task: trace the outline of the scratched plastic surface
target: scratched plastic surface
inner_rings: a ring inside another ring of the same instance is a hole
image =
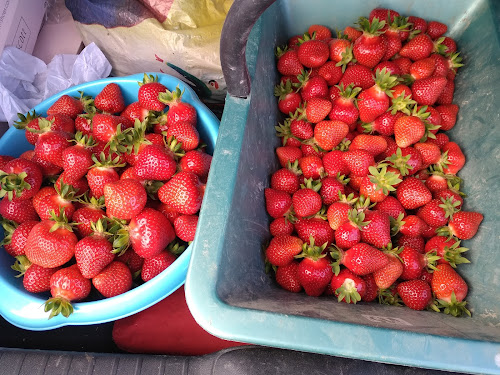
[[[498,169],[500,133],[498,128],[500,100],[497,87],[500,80],[500,52],[498,22],[498,2],[484,0],[470,1],[366,1],[334,2],[323,0],[307,2],[290,0],[275,3],[266,11],[253,28],[247,47],[247,63],[252,81],[251,95],[246,100],[228,96],[206,191],[204,211],[200,217],[200,229],[195,243],[186,282],[187,302],[197,321],[209,332],[224,338],[271,346],[414,366],[475,373],[500,373],[500,253],[496,244],[499,238],[497,217],[500,207],[494,193],[483,190],[485,186],[499,186]],[[462,146],[468,162],[459,174],[465,181],[464,191],[468,196],[464,209],[482,212],[485,218],[477,235],[462,245],[471,248],[467,255],[472,264],[460,266],[460,271],[470,286],[468,299],[473,318],[457,318],[431,312],[371,304],[346,305],[327,298],[314,298],[281,290],[265,272],[261,246],[270,238],[263,191],[269,184],[269,176],[278,166],[274,151],[278,144],[274,129],[280,117],[273,94],[273,87],[278,81],[273,52],[276,45],[281,45],[292,35],[303,33],[313,23],[325,24],[342,29],[377,6],[390,7],[405,15],[414,15],[443,22],[449,26],[448,35],[456,39],[465,63],[457,78],[455,101],[460,107],[457,125],[450,133],[451,138]]]
[[[105,299],[96,299],[92,301],[74,303],[75,312],[67,318],[59,315],[49,320],[48,313],[43,312],[43,304],[50,297],[49,293],[38,295],[26,292],[22,285],[22,278],[15,278],[16,272],[9,268],[15,260],[0,248],[0,314],[9,322],[23,329],[38,331],[52,329],[68,325],[84,325],[97,324],[116,320],[139,312],[163,299],[179,288],[184,283],[191,254],[190,246],[183,253],[169,268],[153,279],[121,295]],[[183,100],[195,106],[199,120],[198,125],[200,136],[207,144],[207,151],[212,153],[217,137],[219,120],[198,98],[193,90],[177,78],[163,74],[158,74],[159,81],[172,91],[178,86],[184,91]],[[85,95],[96,96],[105,85],[111,82],[117,83],[121,88],[126,104],[136,101],[139,87],[137,82],[143,80],[143,73],[125,77],[113,77],[87,83],[72,87],[42,102],[34,108],[37,113],[44,115],[49,107],[60,96],[65,94],[80,97],[79,91],[84,91]],[[23,131],[11,127],[0,140],[0,154],[18,156],[23,152],[34,147],[26,141]],[[0,228],[0,234],[3,239],[3,228]]]

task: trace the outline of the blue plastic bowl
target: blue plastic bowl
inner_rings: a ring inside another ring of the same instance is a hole
[[[168,296],[184,284],[191,255],[190,245],[171,266],[155,278],[123,294],[110,298],[86,302],[74,303],[74,313],[67,318],[60,315],[48,320],[48,313],[44,312],[44,303],[49,295],[38,295],[26,292],[22,284],[22,278],[15,278],[16,272],[9,267],[14,263],[14,259],[2,249],[0,249],[0,313],[7,321],[20,328],[37,331],[52,329],[67,325],[86,325],[97,324],[112,321],[132,315],[153,305]],[[48,108],[62,95],[80,96],[79,91],[83,91],[87,95],[96,96],[102,89],[106,85],[113,82],[119,85],[123,93],[126,105],[136,101],[139,87],[138,82],[143,80],[143,74],[138,74],[125,77],[113,77],[99,80],[75,86],[65,90],[56,95],[49,98],[33,108],[39,114],[45,115]],[[178,79],[164,74],[150,73],[158,76],[159,81],[172,91],[177,86],[184,90],[183,101],[191,104],[196,108],[198,117],[198,129],[201,137],[208,145],[207,151],[212,153],[217,139],[219,120],[199,99],[193,90],[187,85]],[[0,154],[18,156],[25,151],[34,148],[27,141],[23,131],[11,127],[0,140]],[[3,239],[3,229],[1,233]]]

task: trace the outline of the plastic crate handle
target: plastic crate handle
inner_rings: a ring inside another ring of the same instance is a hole
[[[220,54],[222,70],[226,83],[228,94],[234,97],[246,98],[250,93],[250,80],[247,67],[245,54],[248,37],[253,26],[264,11],[276,1],[274,0],[235,0],[229,10],[225,20],[221,34],[220,49]]]

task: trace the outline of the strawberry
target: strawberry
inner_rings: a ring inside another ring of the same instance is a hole
[[[278,218],[289,214],[292,203],[292,199],[290,194],[284,191],[267,188],[265,189],[266,209],[267,213],[273,218]]]
[[[351,41],[347,39],[339,38],[341,39],[334,39],[329,43],[329,47],[330,53],[329,58],[335,67],[336,66],[340,68],[341,72],[344,72],[348,64],[353,60],[352,45]]]
[[[323,156],[322,163],[324,170],[329,176],[346,175],[350,173],[350,171],[348,167],[343,160],[342,156],[343,152],[339,150],[332,150]]]
[[[107,144],[113,142],[113,141],[118,142],[123,139],[124,136],[122,132],[127,129],[133,127],[133,122],[126,118],[122,116],[117,116],[109,114],[102,114],[98,113],[93,116],[92,123],[92,134],[95,139],[100,142]]]
[[[339,97],[332,101],[332,108],[328,116],[329,116],[330,120],[337,120],[342,121],[348,125],[353,124],[357,120],[359,116],[359,112],[356,105],[355,97],[362,89],[358,87],[354,88],[352,84],[344,89],[343,85],[339,86],[340,94],[339,92]]]
[[[404,148],[412,145],[418,142],[425,134],[426,128],[424,123],[422,119],[415,115],[403,115],[397,119],[394,125],[394,134],[396,143],[399,147]]]
[[[119,86],[115,83],[109,83],[97,94],[94,100],[94,104],[96,108],[100,110],[104,113],[111,114],[120,113],[125,109],[125,105],[123,95]]]
[[[381,29],[385,26],[386,22],[382,20],[376,19],[369,20],[362,17],[359,22],[360,30],[364,33],[358,38],[357,38],[353,45],[353,54],[357,61],[361,64],[371,68],[375,67],[379,63],[386,52],[387,47],[385,41],[381,36]]]
[[[427,78],[433,75],[435,68],[436,63],[434,59],[430,57],[414,61],[410,67],[410,75],[412,81]]]
[[[429,284],[422,280],[412,280],[399,283],[397,287],[397,292],[406,306],[414,310],[424,310],[431,303],[432,299],[432,293]]]
[[[422,157],[423,168],[427,168],[429,165],[436,164],[440,161],[441,157],[441,150],[437,144],[426,141],[427,142],[419,142],[414,144],[413,147],[419,152]]]
[[[451,199],[444,200],[434,199],[429,202],[420,208],[417,212],[417,216],[423,220],[429,225],[435,227],[440,227],[446,225],[450,217],[457,211],[457,207],[461,203],[458,201],[454,201]]]
[[[369,172],[369,167],[375,165],[375,163],[373,155],[367,151],[363,150],[353,150],[351,151],[347,151],[342,154],[342,159],[349,169],[351,175],[356,176],[366,176]]]
[[[392,226],[393,232],[398,231],[403,235],[407,236],[418,237],[422,235],[428,228],[428,224],[418,216],[414,215],[408,215],[404,217],[403,221],[396,220],[397,224]]]
[[[122,294],[130,290],[132,286],[132,274],[128,266],[122,262],[114,261],[108,265],[97,275],[92,279],[92,283],[97,290],[105,297],[108,298]]]
[[[307,121],[312,122],[310,123],[316,124],[320,122],[325,119],[330,112],[332,107],[332,104],[330,100],[322,98],[311,98],[305,105],[305,114]]]
[[[378,289],[386,289],[393,285],[403,272],[403,265],[400,259],[396,255],[392,254],[387,254],[389,262],[384,267],[373,272],[373,276]]]
[[[76,192],[71,186],[61,182],[60,188],[56,186],[53,189],[52,193],[46,192],[43,197],[37,195],[36,204],[34,200],[34,206],[41,220],[46,220],[50,219],[52,215],[52,210],[56,213],[63,211],[67,219],[71,220],[76,209],[73,203]]]
[[[321,188],[319,192],[322,198],[324,204],[327,206],[339,200],[341,194],[342,196],[345,192],[344,184],[347,182],[341,177],[343,176],[335,177],[327,176],[321,180]]]
[[[450,130],[456,125],[457,116],[459,108],[456,104],[443,104],[436,107],[436,111],[440,114],[442,121],[440,131],[446,131]]]
[[[4,228],[4,238],[1,243],[9,254],[14,257],[25,254],[25,247],[27,239],[31,230],[39,221],[27,221],[22,223],[18,225],[14,222],[2,220],[2,225]]]
[[[180,158],[178,165],[179,171],[191,172],[197,175],[201,178],[206,178],[208,175],[212,159],[211,155],[205,152],[198,150],[192,150],[185,153],[185,155]]]
[[[112,253],[113,248],[105,233],[106,228],[101,220],[99,220],[93,225],[94,233],[83,238],[75,245],[75,258],[79,269],[83,276],[90,279],[96,276],[109,264],[115,259],[115,254]]]
[[[119,174],[113,169],[124,165],[118,164],[119,158],[111,159],[111,157],[106,158],[104,154],[105,153],[101,153],[99,161],[93,154],[92,160],[94,161],[94,165],[88,170],[87,174],[87,178],[89,186],[92,196],[98,198],[104,195],[104,186],[108,183],[120,180],[119,179]]]
[[[89,168],[93,166],[92,153],[93,141],[91,137],[88,137],[79,132],[75,136],[75,140],[76,144],[65,149],[62,151],[63,166],[65,175],[65,180],[68,184],[74,182],[80,179],[86,175]]]
[[[286,235],[290,235],[293,233],[294,229],[294,225],[287,218],[283,217],[278,217],[271,222],[269,226],[269,229],[271,236]]]
[[[412,98],[420,105],[434,105],[447,83],[446,78],[433,76],[428,78],[420,79],[416,80],[411,86],[412,92]]]
[[[271,179],[271,187],[272,189],[284,191],[290,194],[294,193],[299,189],[300,185],[299,179],[297,175],[288,168],[281,168],[272,174]]]
[[[138,101],[141,107],[147,110],[156,111],[158,112],[163,110],[166,105],[159,100],[159,94],[166,91],[167,89],[164,85],[158,82],[158,77],[156,76],[144,74],[143,82],[139,82],[140,87],[138,91]],[[143,121],[144,119],[140,120]]]
[[[328,208],[327,213],[327,217],[329,224],[332,229],[337,230],[342,224],[346,223],[349,219],[349,211],[352,207],[353,200],[346,199],[345,201],[341,201],[332,203]]]
[[[332,277],[330,287],[333,291],[339,302],[353,303],[354,304],[362,299],[366,292],[366,286],[364,280],[360,277],[352,272],[348,269],[343,269]]]
[[[446,174],[456,175],[463,167],[465,164],[466,159],[460,147],[457,143],[453,142],[449,142],[443,146],[441,150],[443,154],[442,155],[442,160],[437,164],[441,166],[443,172]]]
[[[471,238],[475,236],[484,217],[481,213],[469,211],[459,211],[454,213],[449,222],[447,226],[438,229],[438,234],[445,236],[450,236],[452,235],[462,240],[466,240]]]
[[[415,236],[399,235],[396,241],[397,245],[401,248],[405,247],[409,247],[423,254],[424,252],[425,241],[423,237],[421,236]]]
[[[147,194],[145,189],[139,181],[131,179],[123,179],[106,183],[103,190],[106,207],[106,213],[108,217],[126,220],[132,219],[144,209],[147,199]]]
[[[315,180],[319,179],[324,176],[324,168],[322,160],[320,156],[316,155],[307,155],[309,156],[304,156],[299,159],[298,162],[299,167],[302,172],[304,179],[311,179]]]
[[[363,124],[364,131],[371,133],[376,132],[383,136],[390,136],[394,134],[394,126],[395,122],[399,117],[403,116],[403,112],[397,112],[395,115],[390,112],[385,112],[379,116],[373,121],[369,123]],[[387,143],[389,139],[384,138]],[[393,142],[395,146],[395,142],[393,141]]]
[[[314,133],[312,124],[304,120],[300,120],[294,116],[291,118],[289,130],[291,135],[301,140],[305,140],[313,137]]]
[[[299,262],[293,261],[286,265],[277,267],[276,272],[276,281],[282,288],[291,292],[297,293],[302,291],[302,287],[299,281],[298,272]]]
[[[306,294],[310,296],[320,296],[332,279],[333,273],[329,260],[323,252],[327,245],[327,243],[320,247],[314,245],[314,240],[311,240],[309,245],[305,245],[301,254],[297,255],[296,258],[303,258],[299,264],[297,272],[299,283],[303,287]]]
[[[352,42],[353,42],[362,35],[362,32],[350,26],[346,26],[343,32],[345,36],[348,39]]]
[[[323,77],[319,75],[312,77],[310,76],[311,72],[304,72],[297,77],[299,81],[300,94],[304,102],[310,99],[315,97],[322,98],[326,98],[328,95],[328,86],[326,81]]]
[[[134,166],[134,172],[136,176],[142,179],[159,180],[165,181],[170,179],[176,171],[177,165],[173,157],[171,152],[167,151],[164,147],[153,144],[146,146],[139,152],[137,160]]]
[[[318,68],[324,64],[328,60],[329,56],[329,48],[327,44],[320,40],[311,39],[305,41],[299,45],[297,52],[298,59],[302,65],[308,68]]]
[[[278,99],[278,108],[282,113],[287,114],[294,113],[301,104],[302,102],[302,97],[299,93],[292,89],[292,85],[290,81],[285,82],[287,83],[281,82],[280,85],[275,86],[274,94]]]
[[[440,190],[439,192],[433,193],[433,198],[441,200],[442,198],[446,200],[450,198],[452,202],[456,201],[460,203],[456,206],[456,209],[460,210],[461,208],[463,203],[463,199],[460,192],[458,190],[454,189],[446,189],[444,190]]]
[[[391,88],[397,84],[397,77],[392,75],[384,69],[377,71],[375,77],[375,84],[369,88],[361,91],[358,97],[359,116],[360,120],[367,123],[371,122],[388,110],[390,102],[389,96],[387,94]]]
[[[87,97],[75,98],[68,95],[61,95],[47,110],[47,115],[63,114],[75,119],[78,115],[83,113],[84,109],[84,103],[88,104],[91,99]]]
[[[148,117],[149,115],[149,110],[141,106],[141,105],[138,101],[130,104],[126,106],[126,107],[120,114],[121,117],[123,117],[134,123],[136,119],[143,123]],[[161,104],[164,106],[162,103]]]
[[[395,219],[401,214],[404,216],[406,216],[405,210],[399,201],[395,197],[388,195],[385,199],[377,203],[373,209],[375,211],[381,211],[387,213],[391,217]]]
[[[338,120],[334,120],[328,121],[326,120],[318,122],[314,128],[314,139],[318,146],[322,149],[326,151],[330,151],[339,144],[345,138],[349,131],[348,125],[342,121]]]
[[[410,67],[412,63],[412,62],[409,58],[400,56],[392,60],[392,62],[398,66],[401,72],[401,75],[405,75],[410,74]]]
[[[49,319],[61,313],[65,317],[67,317],[73,313],[73,307],[70,302],[85,299],[90,294],[91,288],[91,281],[83,277],[78,269],[76,263],[75,265],[60,269],[53,274],[50,279],[50,291],[52,296],[53,297],[46,301],[44,310],[46,312],[50,311]]]
[[[34,207],[31,199],[22,201],[10,201],[7,199],[2,199],[0,202],[0,214],[4,219],[11,220],[19,224],[28,221],[38,221],[39,217]]]
[[[158,197],[160,201],[167,204],[182,214],[191,215],[197,213],[200,209],[205,186],[205,185],[201,183],[198,176],[190,172],[178,172],[166,183],[158,190]]]
[[[106,216],[102,208],[104,208],[104,196],[99,199],[92,197],[81,207],[77,209],[74,213],[72,217],[73,222],[78,223],[75,227],[75,232],[82,238],[90,235],[93,231],[91,224],[96,222]]]
[[[442,45],[445,47],[443,52],[447,55],[455,53],[457,50],[457,46],[455,40],[449,37],[442,37],[445,38],[441,41],[441,45]],[[436,39],[439,40],[440,38]]]
[[[44,220],[35,225],[30,232],[26,241],[25,252],[28,259],[33,263],[43,267],[50,268],[61,266],[70,260],[74,256],[75,246],[78,240],[65,219],[63,213],[59,217],[52,220]]]
[[[287,235],[281,235],[272,238],[268,246],[265,251],[266,258],[272,265],[277,266],[285,266],[289,264],[294,261],[294,257],[302,252],[303,241],[299,238],[295,236]]]
[[[431,286],[432,291],[438,300],[438,308],[444,308],[444,313],[453,315],[454,316],[461,316],[464,312],[470,316],[470,312],[465,308],[466,302],[464,300],[468,292],[468,288],[467,284],[461,276],[448,264],[438,264],[433,275]]]
[[[37,164],[26,159],[17,158],[7,162],[0,171],[0,198],[6,197],[9,200],[16,200],[18,201],[30,199],[38,192],[42,183],[42,173]]]
[[[138,276],[138,275],[142,269],[145,259],[136,254],[134,250],[130,248],[122,254],[116,257],[115,260],[123,263],[127,265],[131,272],[134,278]]]
[[[414,16],[409,16],[407,21],[413,24],[413,30],[417,30],[421,32],[421,33],[425,33],[427,29],[427,21],[426,21],[422,18]]]
[[[316,40],[323,40],[330,39],[332,36],[330,29],[327,26],[314,24],[314,25],[309,26],[308,30],[308,34],[315,37]]]
[[[47,162],[49,162],[60,167],[63,167],[63,159],[62,155],[64,150],[65,149],[70,146],[69,140],[71,139],[70,133],[59,131],[51,131],[49,130],[39,135],[38,139],[35,145],[35,155],[39,158]]]
[[[436,104],[443,105],[451,105],[453,101],[454,92],[455,88],[455,84],[453,80],[447,80],[447,82],[443,90],[439,96],[436,101]]]
[[[190,151],[196,149],[199,145],[200,138],[199,133],[195,127],[187,122],[183,122],[179,121],[169,126],[166,137],[170,140],[173,136],[180,144],[180,148],[185,151]]]
[[[349,249],[345,251],[338,249],[339,248],[332,250],[331,254],[332,258],[336,260],[333,265],[335,273],[338,274],[339,265],[342,264],[358,276],[363,276],[374,272],[377,270],[386,266],[389,260],[386,254],[374,247],[362,242],[360,242]]]
[[[402,251],[398,254],[403,263],[403,271],[400,277],[404,280],[412,280],[417,279],[421,275],[422,271],[425,267],[434,268],[434,263],[440,258],[433,252],[429,253],[424,255],[425,254],[420,253],[414,249],[409,247],[404,247]]]
[[[359,212],[355,209],[350,209],[348,212],[348,221],[340,225],[335,232],[335,243],[339,248],[344,249],[348,249],[355,245],[361,241],[361,231],[368,223],[364,221],[365,216],[363,212]]]
[[[428,203],[432,198],[432,194],[427,188],[421,181],[414,177],[406,177],[399,185],[396,190],[396,194],[397,198],[405,209],[414,209],[422,206]]]
[[[343,76],[339,82],[339,86],[342,83],[345,88],[352,84],[355,87],[359,87],[362,89],[367,89],[371,87],[375,84],[374,75],[370,68],[366,66],[359,64],[349,65],[346,69]]]
[[[292,201],[293,209],[296,215],[300,217],[308,217],[314,215],[319,212],[322,206],[322,201],[321,197],[317,191],[321,188],[321,183],[315,184],[313,187],[312,180],[308,180],[308,183],[302,188],[295,192],[292,196]]]
[[[365,213],[365,221],[368,223],[362,228],[361,235],[361,241],[379,248],[386,247],[391,241],[390,236],[391,232],[389,215],[384,212],[380,211],[375,211],[367,210]]]
[[[88,136],[92,135],[92,119],[93,115],[87,114],[79,114],[75,119],[74,125],[75,127],[75,131],[79,131],[83,134]]]
[[[277,68],[280,74],[284,76],[298,76],[304,68],[298,57],[296,50],[288,50],[284,52],[280,50],[277,64]]]
[[[299,238],[305,243],[309,244],[311,240],[318,244],[329,244],[333,242],[334,238],[334,232],[327,221],[321,218],[314,217],[309,219],[302,218],[294,223],[294,228]]]
[[[442,258],[437,261],[438,264],[450,264],[454,269],[458,264],[467,263],[471,262],[460,255],[470,249],[464,247],[460,247],[460,241],[453,238],[448,238],[441,236],[434,236],[428,240],[425,244],[424,253],[436,252],[436,254]]]
[[[417,61],[429,57],[435,47],[430,37],[426,34],[420,33],[410,40],[403,46],[399,52],[400,56],[409,58],[414,61]]]
[[[376,156],[381,153],[385,151],[388,147],[386,139],[380,136],[374,135],[363,134],[359,134],[354,137],[349,146],[349,150],[363,150],[367,151],[374,156]]]
[[[447,30],[447,26],[444,24],[440,22],[436,21],[429,21],[427,24],[427,28],[426,33],[434,40],[445,34]]]
[[[395,191],[395,186],[399,184],[402,180],[398,176],[398,174],[388,171],[387,170],[387,166],[384,166],[379,170],[373,166],[369,167],[370,174],[364,177],[361,182],[359,189],[360,194],[367,198],[369,198],[371,202],[381,202],[387,197],[390,191]]]
[[[373,68],[374,73],[375,72],[380,71],[385,68],[387,72],[391,74],[391,75],[395,75],[399,76],[403,74],[400,67],[395,63],[391,61],[382,61]]]
[[[26,270],[23,277],[23,285],[25,289],[29,292],[34,293],[40,293],[50,291],[50,280],[53,274],[59,270],[59,267],[53,268],[46,268],[39,266],[35,264],[31,264]]]
[[[175,91],[171,91],[167,90],[159,94],[159,101],[169,106],[169,109],[167,113],[167,120],[170,127],[178,122],[186,122],[190,123],[195,128],[197,124],[197,113],[195,107],[188,103],[182,101],[183,90],[182,92],[177,85]]]
[[[188,242],[192,242],[194,239],[197,225],[198,221],[198,215],[181,215],[175,219],[174,224],[175,235],[183,241]]]
[[[176,261],[176,256],[169,251],[165,250],[154,256],[146,259],[144,261],[141,273],[141,277],[144,282],[147,282],[155,277],[168,268],[172,264]]]

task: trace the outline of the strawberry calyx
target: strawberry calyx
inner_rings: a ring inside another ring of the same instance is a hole
[[[143,81],[141,82],[139,81],[137,82],[139,86],[141,86],[148,83],[158,82],[158,76],[156,75],[149,75],[145,73],[144,72]]]
[[[39,118],[42,116],[38,114],[37,114],[35,110],[29,112],[25,115],[21,113],[18,113],[17,115],[19,119],[13,123],[13,125],[16,129],[20,129],[21,130],[25,129],[28,124],[35,119]]]
[[[413,24],[409,22],[409,17],[399,16],[390,16],[390,12],[388,10],[388,15],[387,19],[389,20],[393,20],[387,23],[389,31],[398,32],[408,31],[412,28]]]
[[[48,320],[60,314],[67,318],[73,313],[74,309],[70,301],[63,297],[53,297],[46,301],[44,305],[44,311],[47,312],[51,311]]]
[[[91,222],[90,225],[92,231],[92,235],[96,235],[102,237],[108,238],[109,240],[112,236],[112,233],[108,231],[108,227],[109,223],[108,218],[104,217],[105,218],[101,218],[94,222]]]
[[[344,186],[348,184],[350,180],[346,175],[341,175],[339,171],[335,177],[337,181],[344,185]]]
[[[450,246],[445,246],[443,250],[443,259],[447,261],[453,268],[456,268],[458,264],[471,263],[468,259],[461,256],[461,254],[469,250],[469,249],[464,247],[460,247],[460,240],[458,240]]]
[[[288,46],[286,45],[282,45],[284,46],[277,46],[275,51],[275,55],[278,60],[284,53],[288,51]]]
[[[0,169],[0,199],[6,196],[10,202],[14,197],[15,192],[17,197],[22,194],[23,191],[31,188],[31,185],[24,179],[28,176],[26,172],[8,174]]]
[[[410,155],[403,156],[402,153],[401,148],[398,147],[395,153],[390,156],[382,161],[378,166],[381,166],[387,163],[391,166],[399,170],[402,176],[406,176],[409,174],[409,170],[414,168],[408,162],[412,156]]]
[[[103,209],[105,206],[104,196],[97,198],[93,196],[89,198],[87,192],[82,195],[77,197],[76,197],[75,201],[76,201],[90,207],[97,209]]]
[[[388,96],[392,98],[392,93],[391,89],[398,84],[399,84],[400,80],[398,76],[391,74],[385,67],[375,72],[375,84],[381,91],[385,92]]]
[[[451,300],[450,302],[440,299],[432,303],[430,307],[434,310],[440,312],[457,317],[461,317],[464,313],[471,317],[471,313],[466,307],[467,301],[457,301],[456,296],[453,291],[451,295]]]
[[[449,67],[454,71],[456,71],[457,68],[464,66],[463,62],[462,64],[462,57],[460,56],[460,52],[455,52],[451,54],[447,54],[446,56],[448,60]]]
[[[111,233],[112,237],[111,236],[113,248],[112,252],[119,256],[123,255],[130,245],[130,238],[127,223],[127,221],[115,218],[110,219],[110,225],[108,229],[109,233]]]
[[[52,131],[52,127],[55,120],[53,117],[51,120],[49,120],[43,117],[39,117],[38,123],[39,129],[29,128],[25,129],[33,133],[40,134],[46,133],[50,131]]]
[[[442,257],[438,256],[436,251],[432,251],[425,254],[424,255],[424,260],[427,268],[429,272],[432,272],[436,270],[436,264],[441,258]]]
[[[10,268],[14,270],[20,273],[14,276],[17,278],[19,278],[25,274],[26,270],[30,267],[32,263],[29,260],[25,255],[20,255],[15,257],[16,261],[15,262]]]
[[[385,247],[381,249],[384,253],[397,257],[401,262],[402,260],[399,255],[403,250],[403,247],[393,247],[393,245],[390,241]]]
[[[378,18],[373,18],[371,22],[370,22],[368,18],[364,17],[360,17],[357,23],[358,25],[357,29],[367,35],[372,36],[378,36],[384,33],[385,32],[384,28],[386,24],[386,21],[382,20],[380,22]]]
[[[443,209],[445,213],[445,217],[450,219],[453,215],[453,214],[459,211],[458,207],[461,203],[457,200],[455,200],[451,197],[447,197],[449,198],[442,198],[440,199],[442,203],[443,204],[439,204],[439,207]]]
[[[82,196],[83,195],[77,196],[76,195],[76,189],[71,185],[65,183],[63,178],[61,178],[59,187],[57,184],[54,187],[56,191],[56,192],[61,198],[62,199],[66,201],[78,201],[76,200]]]
[[[76,145],[79,145],[85,148],[89,149],[97,145],[97,143],[95,139],[90,135],[86,135],[81,132],[82,131],[77,131],[74,137],[71,141],[71,142],[75,142]]]
[[[158,190],[165,184],[161,181],[152,180],[148,180],[144,183],[144,187],[149,198],[153,200],[158,200]]]
[[[295,91],[290,80],[285,81],[287,82],[282,82],[278,85],[275,86],[274,91],[274,96],[278,97],[279,100],[284,100],[286,97],[288,95]]]
[[[391,232],[391,236],[395,236],[400,231],[401,227],[405,224],[404,217],[404,213],[400,213],[397,218],[395,218],[391,216],[389,217],[390,221]]]
[[[359,211],[356,209],[350,209],[348,212],[348,219],[352,226],[353,226],[361,230],[362,230],[363,227],[368,225],[371,221],[365,221],[365,214],[363,211]]]
[[[316,31],[315,33],[314,31],[312,35],[307,32],[303,34],[302,37],[298,38],[297,42],[298,41],[297,45],[299,46],[305,42],[312,40],[316,40]]]
[[[167,90],[164,92],[160,93],[158,97],[158,100],[163,103],[170,106],[175,105],[180,102],[182,97],[184,93],[183,89],[182,92],[178,85],[174,91]]]
[[[166,147],[170,151],[176,162],[182,157],[185,155],[185,151],[182,148],[182,143],[177,140],[175,136],[171,135],[168,139],[165,139],[166,133],[162,132],[164,136],[164,143]]]
[[[349,84],[345,89],[343,83],[339,83],[341,84],[339,85],[334,86],[339,89],[339,94],[342,98],[353,101],[356,106],[357,104],[358,103],[354,100],[357,95],[361,92],[361,87],[354,87],[353,83]]]
[[[342,67],[342,73],[344,73],[350,62],[352,64],[358,61],[354,58],[353,51],[353,47],[352,45],[345,48],[344,52],[341,53],[341,60],[336,63],[335,66],[340,67]],[[347,39],[346,35],[344,39]]]
[[[98,160],[95,154],[92,155],[92,160],[94,161],[94,165],[91,166],[91,168],[115,168],[122,167],[126,165],[125,163],[120,163],[120,156],[116,156],[115,158],[112,158],[111,155],[106,156],[105,152],[101,152]]]
[[[120,154],[127,153],[129,149],[129,145],[132,143],[133,139],[132,131],[133,133],[133,128],[129,128],[122,131],[122,125],[121,123],[117,125],[116,132],[107,143],[104,148],[109,148],[110,152]]]
[[[177,241],[173,241],[167,246],[167,250],[173,254],[177,256],[179,256],[185,251],[186,247]]]
[[[365,196],[361,194],[358,199],[355,203],[354,206],[359,212],[363,212],[368,210],[376,205],[376,202],[372,203],[371,202],[369,197],[365,197]]]
[[[286,118],[283,123],[284,124],[280,123],[275,127],[277,137],[283,139],[283,143],[286,144],[287,140],[291,138],[296,139],[300,141],[297,137],[293,136],[290,129],[290,126],[292,118]]]
[[[395,191],[394,185],[398,184],[402,181],[397,174],[393,172],[387,171],[387,165],[379,165],[380,169],[370,165],[369,170],[370,173],[369,178],[370,182],[376,186],[375,191],[383,190],[382,191],[384,195],[388,195],[390,191]]]
[[[322,185],[321,180],[313,180],[312,176],[311,178],[307,179],[304,179],[304,184],[303,182],[300,186],[301,189],[310,189],[316,192],[320,192],[318,191],[320,190]]]
[[[336,245],[333,245],[329,247],[329,253],[333,261],[330,265],[332,268],[333,273],[334,273],[337,277],[340,272],[340,265],[342,264],[345,252],[345,251],[340,248]]]
[[[327,255],[324,251],[328,245],[328,242],[326,242],[320,246],[315,245],[315,241],[313,236],[311,235],[309,239],[309,245],[307,242],[303,244],[301,253],[295,256],[296,259],[308,258],[316,261],[323,258]]]
[[[67,230],[71,232],[73,231],[73,227],[81,223],[70,223],[66,215],[65,211],[63,207],[60,207],[58,215],[54,210],[50,210],[50,218],[49,220],[53,221],[53,224],[49,231],[49,232],[53,232],[59,229],[63,229]]]
[[[451,163],[448,159],[448,150],[445,151],[445,152],[441,154],[441,157],[439,161],[435,164],[434,165],[435,170],[440,172],[444,174],[444,168],[446,168]]]
[[[88,113],[95,113],[97,110],[95,106],[94,105],[94,100],[92,96],[85,95],[83,91],[77,91],[80,93],[80,97],[75,99],[78,99],[82,104],[85,112]]]
[[[442,55],[446,55],[446,52],[448,48],[443,44],[442,44],[445,39],[445,37],[441,37],[433,41],[433,52],[435,52]]]
[[[133,127],[129,129],[130,135],[123,144],[125,148],[127,154],[132,154],[133,152],[136,156],[138,154],[141,146],[144,145],[148,145],[152,143],[145,138],[146,133],[147,129],[147,121],[141,122],[140,120],[136,119]]]
[[[354,207],[359,198],[360,197],[355,197],[353,193],[351,193],[348,195],[347,196],[340,191],[338,192],[339,196],[339,202],[349,204],[349,205]]]
[[[395,98],[392,98],[392,104],[389,108],[391,114],[395,115],[397,112],[401,112],[407,115],[411,114],[410,106],[417,104],[415,100],[412,99],[412,95],[410,94],[406,96],[405,97],[404,92],[403,91],[400,95]],[[364,125],[362,126],[366,129],[367,129]]]
[[[382,289],[378,291],[378,300],[380,304],[395,306],[400,306],[402,305],[402,301],[400,297],[397,293],[394,292],[392,287],[386,289]]]
[[[4,230],[4,237],[2,241],[0,242],[0,246],[2,246],[7,245],[11,243],[12,235],[16,229],[18,225],[16,222],[1,217],[0,222],[0,226],[1,224]]]
[[[353,303],[355,304],[361,300],[361,296],[357,290],[355,281],[347,277],[343,282],[341,286],[335,290],[335,294],[336,294],[339,302],[345,299],[346,303]]]
[[[303,174],[303,173],[299,166],[298,160],[295,160],[292,164],[291,161],[288,161],[286,166],[288,170],[289,170],[293,173],[298,176]]]
[[[301,70],[301,74],[297,75],[297,78],[299,82],[300,83],[295,83],[291,85],[298,90],[303,88],[309,80],[312,70],[313,69],[308,69],[310,70]],[[291,81],[286,81],[289,82]]]

